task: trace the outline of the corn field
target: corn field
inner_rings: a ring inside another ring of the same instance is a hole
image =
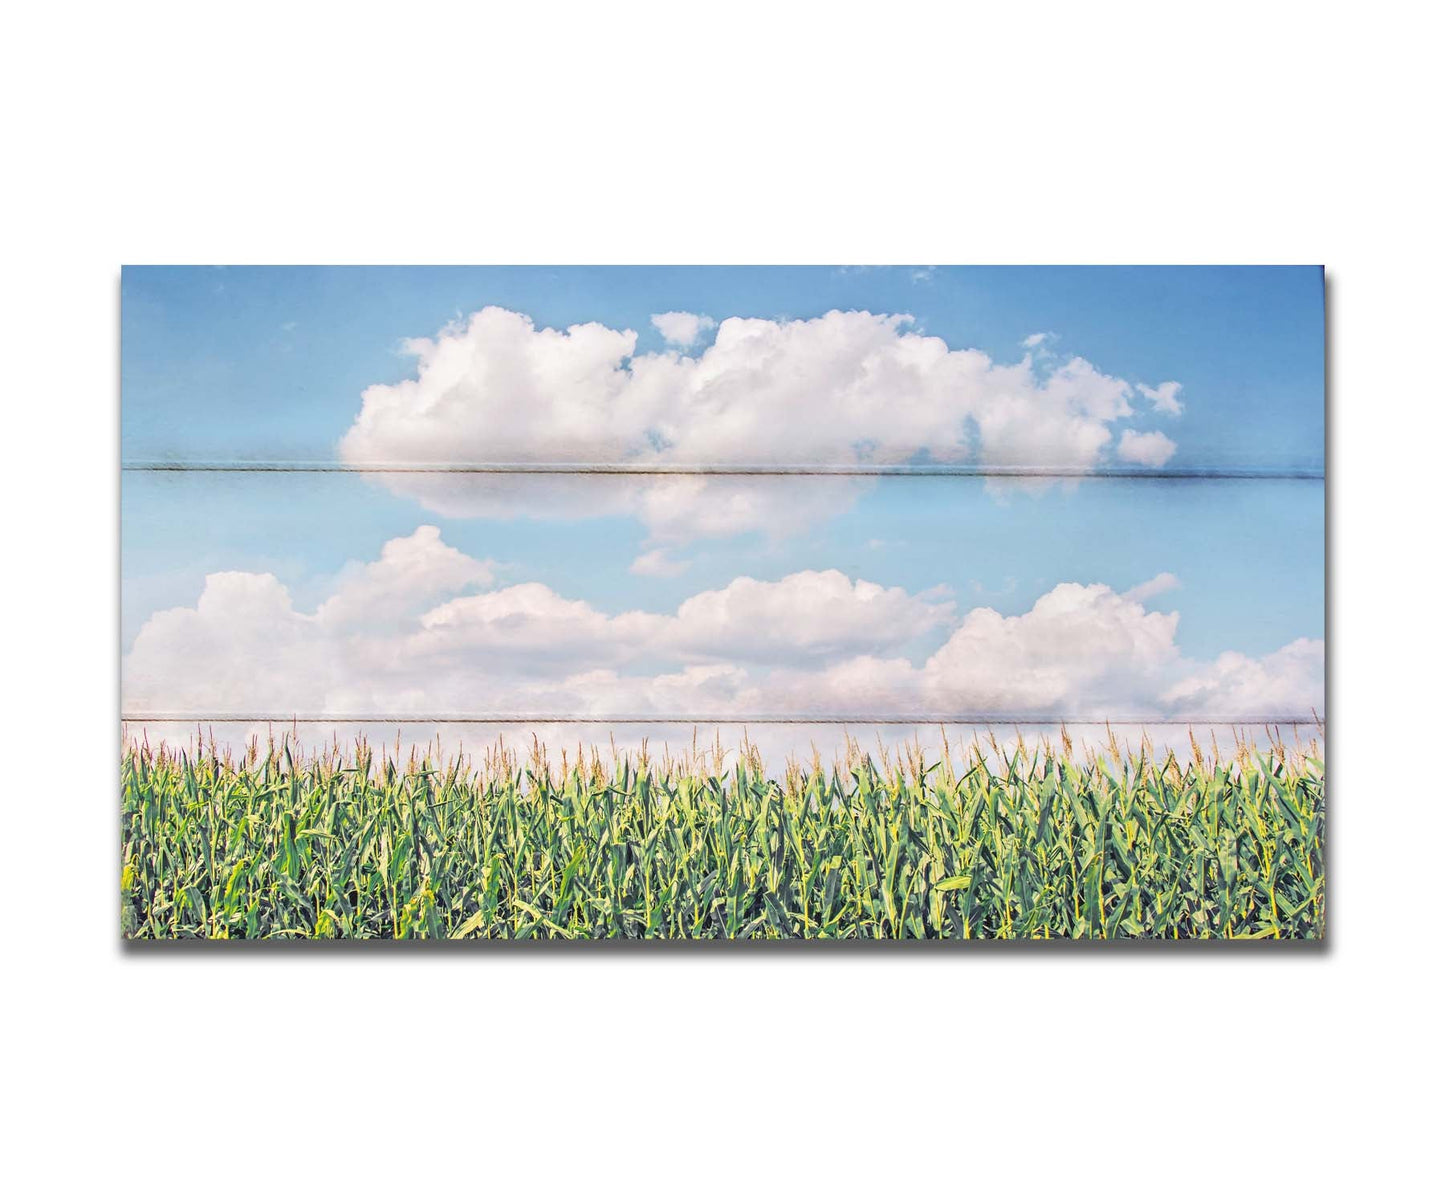
[[[1324,925],[1324,771],[1318,748],[1240,745],[1227,756],[1194,747],[1189,760],[1119,749],[1075,757],[1066,731],[1060,747],[977,745],[928,765],[920,748],[870,757],[855,746],[837,766],[789,764],[779,779],[767,776],[755,749],[678,760],[590,753],[552,759],[538,746],[527,765],[500,747],[476,765],[460,757],[389,755],[363,743],[305,757],[287,741],[235,757],[197,743],[186,751],[129,743],[122,755],[122,931],[128,938],[583,938],[874,939],[1319,938]]]

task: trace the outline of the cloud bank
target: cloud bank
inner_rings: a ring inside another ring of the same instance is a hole
[[[669,614],[636,610],[612,615],[535,582],[495,587],[495,566],[447,546],[433,526],[387,543],[376,561],[343,571],[329,597],[313,612],[297,611],[285,586],[272,574],[227,572],[209,575],[196,605],[158,612],[146,622],[123,664],[123,693],[127,712],[438,715],[443,713],[682,716],[914,715],[924,713],[1111,717],[1237,716],[1323,709],[1323,643],[1302,639],[1260,659],[1228,651],[1209,663],[1185,658],[1175,642],[1179,613],[1148,609],[1147,602],[1178,583],[1165,573],[1124,594],[1102,584],[1060,583],[1018,616],[978,607],[961,614],[943,590],[914,593],[828,571],[797,572],[769,582],[741,576],[724,587],[694,594]]]
[[[677,311],[651,315],[651,323],[661,334],[667,343],[680,347],[692,347],[705,331],[715,328],[717,324],[710,316]]]
[[[1077,357],[1042,368],[1031,352],[1012,365],[918,332],[910,315],[834,311],[806,321],[730,317],[716,324],[714,341],[698,354],[687,354],[714,320],[682,311],[652,315],[670,348],[636,355],[637,333],[593,323],[541,330],[524,314],[490,306],[428,338],[409,340],[403,349],[417,361],[414,377],[365,389],[360,410],[338,446],[342,460],[353,465],[608,465],[644,468],[703,466],[846,467],[927,463],[1092,470],[1113,463],[1163,465],[1176,446],[1159,431],[1118,430],[1140,392],[1167,411],[1179,386],[1136,387]],[[592,513],[632,514],[662,543],[751,531],[786,535],[849,507],[867,486],[855,480],[774,479],[766,491],[725,478],[619,478],[581,500],[553,477],[505,481],[419,474],[386,478],[387,484],[447,516],[507,517],[526,512],[570,518]]]

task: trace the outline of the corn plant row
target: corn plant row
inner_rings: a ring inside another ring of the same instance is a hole
[[[1227,755],[1195,745],[1187,759],[1118,747],[1076,757],[1065,731],[1061,746],[982,743],[929,763],[920,748],[874,756],[854,746],[836,766],[791,764],[769,777],[755,749],[678,760],[581,752],[554,758],[537,746],[528,762],[499,747],[481,759],[383,751],[364,743],[305,755],[289,740],[233,755],[199,743],[181,750],[130,743],[122,753],[122,931],[128,938],[849,939],[1268,939],[1321,937],[1324,923],[1324,771],[1318,748],[1240,743]]]

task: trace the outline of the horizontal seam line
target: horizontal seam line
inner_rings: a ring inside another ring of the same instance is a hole
[[[1065,467],[890,465],[864,466],[659,465],[555,464],[438,465],[432,464],[401,465],[397,464],[354,465],[289,463],[184,463],[138,462],[121,464],[123,473],[272,473],[383,475],[595,475],[618,476],[764,476],[1017,478],[1181,480],[1285,480],[1324,481],[1323,470],[1214,469],[1136,470],[1124,468],[1085,469]]]

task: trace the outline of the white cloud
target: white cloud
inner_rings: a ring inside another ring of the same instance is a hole
[[[1021,344],[1024,348],[1032,350],[1057,337],[1053,332],[1036,332],[1023,339]]]
[[[330,597],[311,614],[297,611],[286,588],[272,574],[212,573],[195,606],[158,612],[144,625],[123,665],[124,700],[127,711],[432,714],[467,713],[710,715],[984,713],[999,715],[1148,716],[1304,713],[1323,704],[1323,645],[1304,639],[1259,659],[1229,652],[1209,663],[1184,658],[1175,641],[1178,613],[1149,610],[1146,600],[1174,584],[1167,573],[1122,594],[1103,584],[1061,583],[1018,616],[978,607],[961,616],[942,590],[912,594],[829,570],[797,572],[771,582],[745,577],[689,597],[673,613],[603,611],[534,582],[468,593],[492,582],[492,567],[445,545],[432,527],[387,544],[376,562],[347,569]]]
[[[691,562],[672,559],[665,548],[656,548],[638,555],[631,564],[629,570],[633,575],[664,578],[678,576],[686,572]]]
[[[724,319],[710,347],[693,357],[672,349],[636,356],[636,333],[587,322],[564,330],[537,329],[527,316],[491,306],[405,349],[418,360],[414,378],[365,389],[360,411],[339,445],[347,464],[604,464],[621,466],[900,465],[925,457],[939,463],[1095,468],[1108,463],[1117,421],[1131,416],[1134,387],[1077,357],[1044,371],[1028,357],[1012,365],[913,331],[911,316],[834,311],[809,320]],[[866,480],[804,481],[710,478],[613,478],[581,484],[548,477],[517,487],[508,479],[422,474],[385,477],[386,484],[442,514],[492,516],[519,513],[636,515],[657,541],[675,543],[748,531],[787,534],[844,510],[869,487]],[[1120,444],[1119,457],[1142,446],[1153,463],[1163,463],[1175,444],[1152,433]],[[696,335],[703,318],[668,313],[654,316],[668,338]]]
[[[1156,431],[1140,433],[1132,429],[1126,429],[1119,438],[1118,456],[1121,461],[1156,468],[1161,467],[1167,463],[1177,449],[1177,444],[1161,432]]]
[[[850,578],[832,570],[796,573],[771,583],[740,576],[726,587],[693,595],[672,616],[638,611],[608,617],[581,601],[564,599],[542,584],[531,583],[449,601],[420,617],[420,631],[407,646],[423,660],[486,653],[490,663],[529,663],[540,657],[585,669],[666,658],[685,664],[698,661],[763,664],[814,664],[847,656],[890,650],[952,621],[953,604]]]
[[[459,593],[464,587],[490,585],[495,577],[495,561],[477,561],[443,543],[437,527],[425,524],[410,536],[394,539],[383,545],[380,560],[366,564],[350,564],[341,574],[335,592],[319,608],[316,618],[331,626],[367,626],[373,628],[418,615],[428,602]]]
[[[680,605],[672,631],[663,635],[663,642],[683,655],[771,664],[798,662],[813,663],[890,650],[952,622],[954,603],[847,577],[837,570],[797,572],[771,583],[740,576],[724,588],[694,595]]]
[[[1323,713],[1324,679],[1324,641],[1301,638],[1264,657],[1252,658],[1236,652],[1224,652],[1213,663],[1196,670],[1169,688],[1162,699],[1175,710],[1239,716],[1264,716],[1280,712],[1306,714],[1313,710]]]
[[[328,679],[341,667],[333,661],[330,641],[316,632],[316,619],[294,611],[288,590],[271,574],[224,572],[209,575],[195,607],[158,611],[144,624],[124,662],[124,699],[128,709],[206,711],[220,714],[277,706],[290,710],[326,704]]]
[[[548,675],[556,676],[556,665],[567,669],[622,663],[657,637],[666,621],[663,617],[636,611],[610,617],[582,601],[563,598],[542,583],[525,583],[496,591],[451,600],[420,616],[420,630],[406,640],[404,652],[421,663],[473,663],[524,674],[544,665]]]
[[[677,311],[650,315],[652,325],[660,332],[667,343],[684,348],[693,347],[704,331],[714,329],[718,323],[709,316]]]
[[[1155,390],[1141,383],[1136,386],[1140,393],[1152,403],[1155,411],[1177,416],[1183,413],[1184,406],[1177,396],[1183,387],[1178,381],[1164,381]]]
[[[1124,593],[1123,597],[1131,601],[1141,602],[1165,592],[1180,588],[1181,583],[1175,574],[1168,572],[1161,572],[1149,580],[1133,587]]]
[[[980,710],[1038,710],[1080,716],[1148,710],[1181,658],[1174,641],[1179,614],[1148,611],[1142,602],[1118,594],[1104,584],[1062,583],[1037,600],[1029,612],[1008,618],[989,608],[973,609],[950,639],[923,667],[924,687],[941,708],[962,695]]]

